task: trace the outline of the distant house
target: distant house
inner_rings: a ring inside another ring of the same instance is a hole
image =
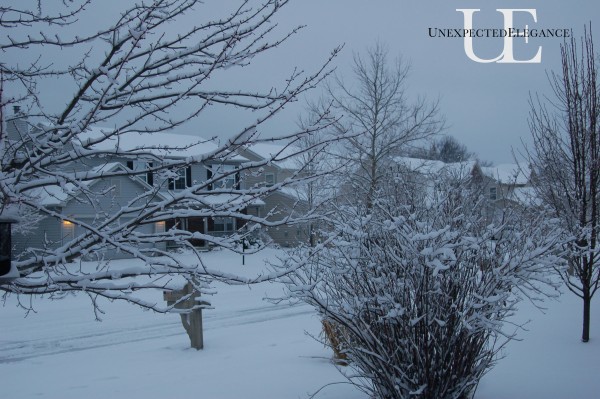
[[[530,173],[529,168],[523,165],[515,164],[503,164],[493,167],[480,167],[482,179],[485,181],[486,193],[490,201],[503,202],[509,201],[518,202],[523,193],[527,192],[530,187]]]
[[[445,163],[441,161],[404,157],[395,157],[394,161],[399,173],[408,173],[411,177],[407,181],[416,187],[410,187],[413,193],[429,189],[437,177],[445,175],[468,183],[480,189],[486,200],[486,210],[487,216],[490,220],[494,218],[498,211],[510,206],[522,206],[531,204],[531,190],[529,169],[523,165],[515,164],[503,164],[491,167],[481,167],[477,161],[469,161],[453,163]]]
[[[479,175],[481,172],[480,168],[476,161],[469,161],[454,163],[445,163],[441,161],[398,156],[393,158],[393,163],[395,167],[399,183],[405,185],[405,192],[418,200],[417,196],[422,196],[421,200],[424,200],[426,194],[430,194],[439,178],[446,177],[456,181],[468,182],[472,181],[474,175]]]
[[[93,127],[79,135],[79,139],[69,144],[75,148],[81,148],[85,145],[102,152],[102,155],[82,158],[66,164],[62,170],[81,175],[76,184],[70,183],[31,190],[28,194],[57,215],[43,217],[38,223],[36,231],[29,234],[16,234],[13,238],[14,252],[17,256],[30,248],[57,248],[87,231],[82,223],[92,227],[111,222],[111,217],[118,214],[118,222],[124,224],[131,215],[128,207],[132,209],[146,201],[159,201],[167,199],[194,184],[210,181],[213,176],[224,176],[220,179],[206,184],[206,194],[200,202],[181,205],[188,207],[205,207],[240,203],[240,213],[260,214],[265,204],[262,200],[243,201],[242,183],[240,173],[236,171],[240,164],[249,159],[234,153],[219,158],[205,156],[215,152],[219,146],[213,142],[194,136],[160,133],[147,134],[131,132],[95,142],[99,137],[103,137],[110,129]],[[149,223],[135,228],[136,234],[162,232],[176,226],[180,229],[215,236],[231,235],[243,227],[243,222],[232,217],[182,217]],[[7,139],[14,141],[43,127],[30,125],[22,115],[16,115],[7,125]],[[208,161],[184,167],[174,167],[166,173],[164,166],[189,157],[205,157]],[[103,255],[114,258],[128,255],[108,250]],[[198,238],[191,243],[199,247],[206,247],[208,243]],[[153,192],[153,199],[139,196],[148,192]],[[156,249],[164,250],[168,244],[162,243]],[[96,177],[87,181],[85,174]],[[140,244],[142,248],[157,244]],[[103,174],[111,175],[106,178],[97,178]],[[114,176],[115,172],[124,172],[119,176]],[[70,222],[77,219],[77,224]]]
[[[283,182],[298,173],[300,165],[295,155],[296,147],[270,143],[256,143],[251,146],[239,149],[237,153],[251,161],[262,161],[274,158],[274,161],[258,169],[253,169],[245,172],[241,178],[247,187],[271,187]],[[286,186],[271,192],[261,198],[265,205],[260,208],[249,209],[248,212],[257,216],[265,217],[270,221],[279,221],[288,218],[297,218],[307,211],[307,202],[302,193],[302,189]],[[309,236],[309,229],[306,223],[283,225],[272,228],[265,228],[266,232],[273,242],[282,246],[293,246],[301,242],[308,242]]]
[[[245,174],[244,181],[247,187],[258,186],[272,186],[283,181],[288,178],[292,177],[299,167],[298,161],[295,156],[295,151],[294,147],[281,144],[267,143],[254,143],[248,147],[243,147],[238,150],[238,154],[251,161],[261,161],[273,158],[276,160],[261,168],[261,172],[254,171]]]

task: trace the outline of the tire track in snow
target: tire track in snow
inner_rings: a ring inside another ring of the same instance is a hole
[[[44,338],[21,341],[8,341],[0,344],[0,363],[7,363],[45,356],[86,350],[169,337],[185,334],[184,330],[179,317],[174,317],[168,321],[121,329],[114,329],[95,333],[87,331],[57,339]],[[303,304],[285,305],[270,305],[238,310],[232,312],[217,314],[207,311],[203,312],[204,331],[212,330],[288,318],[313,313],[313,309]]]

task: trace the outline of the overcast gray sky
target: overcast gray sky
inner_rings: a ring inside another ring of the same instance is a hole
[[[336,46],[344,44],[344,51],[335,61],[337,72],[347,80],[351,79],[350,66],[354,52],[363,52],[378,40],[388,46],[390,57],[401,56],[412,63],[412,71],[409,80],[409,91],[412,96],[423,95],[433,100],[440,99],[440,109],[447,119],[447,133],[455,136],[483,159],[499,163],[512,161],[511,147],[521,147],[520,140],[528,141],[529,135],[527,122],[529,93],[549,93],[546,71],[559,69],[559,46],[562,40],[554,38],[530,39],[527,44],[523,38],[514,39],[515,59],[530,59],[542,47],[542,62],[526,64],[478,63],[468,58],[464,49],[464,38],[429,38],[429,28],[459,29],[464,27],[463,14],[456,9],[481,9],[474,17],[475,26],[482,28],[503,28],[503,15],[495,9],[536,9],[537,23],[525,12],[515,13],[514,28],[524,28],[526,24],[531,28],[572,29],[576,37],[581,35],[585,24],[600,18],[600,6],[596,0],[581,0],[577,2],[562,0],[294,0],[278,14],[276,20],[282,33],[300,24],[307,27],[282,46],[257,58],[253,66],[238,76],[234,70],[228,78],[228,85],[251,80],[253,84],[269,87],[282,82],[295,66],[309,71],[318,67]],[[229,136],[244,123],[231,114],[213,112],[180,128],[177,133],[192,133],[207,136],[218,135]],[[202,21],[225,15],[239,4],[240,0],[206,0],[190,18]],[[266,134],[273,135],[290,130],[303,108],[301,100],[264,128]],[[482,58],[492,58],[503,52],[503,38],[478,38],[473,40],[475,53]],[[104,0],[96,19],[114,18],[112,11],[121,7],[118,0]],[[600,46],[600,27],[594,27],[595,42]]]
[[[503,15],[495,9],[536,9],[537,24],[529,13],[515,13],[514,28],[572,29],[575,36],[582,36],[584,24],[600,19],[600,6],[598,1],[590,0],[573,1],[561,0],[335,0],[295,0],[279,16],[278,21],[283,28],[301,24],[307,25],[303,31],[280,48],[258,61],[266,79],[281,78],[280,74],[294,66],[313,67],[326,57],[329,51],[338,44],[345,44],[343,52],[336,61],[337,71],[349,80],[352,52],[362,52],[378,40],[387,44],[391,56],[401,56],[410,61],[412,70],[409,80],[410,92],[414,95],[424,95],[432,99],[440,99],[440,105],[448,123],[447,132],[466,144],[483,159],[499,163],[512,161],[511,147],[521,148],[521,140],[529,141],[528,108],[529,93],[550,93],[546,72],[559,69],[559,49],[562,39],[552,38],[530,38],[527,44],[523,38],[514,39],[516,59],[532,59],[538,48],[542,47],[541,63],[518,64],[478,63],[468,58],[464,51],[464,38],[430,38],[428,28],[463,28],[465,16],[456,9],[481,9],[474,16],[474,25],[483,28],[503,28]],[[479,58],[493,58],[502,52],[504,41],[500,38],[474,38],[474,50]],[[300,108],[289,111],[269,128],[275,131],[294,119]],[[207,0],[207,8],[226,8],[230,1]],[[223,122],[212,122],[209,128],[219,132],[224,126]],[[600,28],[593,25],[596,44],[600,42]]]
[[[474,22],[482,27],[499,28],[503,26],[502,15],[495,9],[504,8],[537,9],[537,25],[527,13],[515,14],[515,27],[558,28],[572,29],[576,37],[581,35],[585,24],[600,17],[599,2],[591,0],[576,1],[554,0],[488,0],[484,1],[462,0],[373,0],[304,0],[294,2],[282,16],[282,24],[304,23],[308,27],[282,50],[297,62],[324,55],[329,47],[345,42],[344,52],[337,61],[340,73],[348,75],[347,65],[351,62],[352,52],[360,52],[377,40],[387,43],[391,54],[401,55],[412,62],[412,71],[409,83],[412,93],[441,99],[441,109],[448,121],[448,132],[465,143],[482,158],[498,162],[512,161],[511,146],[520,146],[521,138],[528,140],[528,97],[530,92],[548,93],[546,71],[559,70],[559,47],[562,39],[532,39],[526,44],[524,39],[515,39],[515,58],[528,59],[533,57],[538,47],[542,45],[542,63],[522,64],[476,63],[466,56],[462,38],[429,38],[428,27],[461,28],[464,22],[463,14],[455,10],[463,8],[478,8],[482,10],[474,16]],[[492,58],[502,51],[503,39],[476,39],[475,48],[481,58]],[[599,27],[593,32],[598,39]]]

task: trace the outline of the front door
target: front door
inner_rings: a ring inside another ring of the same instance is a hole
[[[206,233],[205,226],[205,218],[199,217],[191,217],[187,219],[187,230],[192,233],[197,232],[204,234]],[[193,246],[198,247],[206,247],[206,241],[202,239],[193,239],[189,241]]]

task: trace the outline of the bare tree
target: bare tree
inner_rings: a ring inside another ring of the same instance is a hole
[[[314,117],[321,118],[327,118],[330,129],[321,131],[317,134],[302,138],[297,144],[298,150],[302,150],[302,154],[295,159],[296,167],[304,171],[305,181],[295,187],[298,197],[304,201],[309,209],[320,209],[323,215],[332,212],[330,202],[335,199],[340,188],[338,183],[342,180],[339,174],[344,169],[345,163],[340,159],[338,150],[335,145],[331,145],[331,138],[336,136],[334,126],[339,120],[330,114],[331,104],[322,103],[322,99],[316,102],[308,103],[308,111],[305,119],[300,119],[298,124],[302,130],[315,124]],[[308,223],[309,246],[315,246],[319,240],[319,230],[325,228],[323,219]],[[338,139],[333,142],[339,143]]]
[[[467,161],[476,158],[475,154],[469,151],[466,145],[462,144],[455,138],[449,135],[445,135],[438,139],[432,140],[428,147],[422,147],[408,148],[402,151],[402,153],[409,157],[432,160],[438,160],[447,163],[453,163]]]
[[[110,24],[93,32],[94,13],[104,4],[93,0],[78,0],[47,5],[39,0],[30,8],[23,2],[0,6],[2,95],[0,107],[19,105],[21,109],[9,123],[12,136],[2,135],[0,187],[0,208],[1,216],[34,214],[46,220],[65,223],[79,233],[62,237],[60,242],[45,241],[22,252],[14,263],[22,274],[20,280],[0,282],[0,291],[22,295],[86,292],[94,302],[96,297],[124,300],[159,311],[176,311],[173,306],[165,307],[135,295],[139,290],[168,288],[172,276],[182,276],[202,291],[214,278],[240,284],[274,277],[241,278],[205,268],[198,252],[195,262],[185,263],[164,248],[167,242],[194,250],[190,242],[200,239],[235,250],[241,235],[252,233],[253,226],[287,223],[289,219],[273,222],[245,213],[244,208],[272,190],[302,179],[302,170],[275,188],[245,189],[238,183],[222,184],[245,170],[255,170],[277,159],[237,163],[235,169],[209,167],[235,161],[237,148],[256,142],[259,127],[304,92],[316,86],[327,74],[328,61],[312,75],[293,70],[279,88],[219,90],[220,74],[248,65],[254,57],[280,45],[299,29],[295,28],[277,38],[272,20],[288,0],[243,1],[224,17],[202,15],[200,0],[155,0],[137,3],[126,2]],[[230,139],[205,151],[206,139],[184,144],[174,143],[166,133],[217,105],[253,111],[256,122],[234,134]],[[177,221],[194,218],[214,218],[223,216],[242,220],[246,228],[230,237],[217,237],[183,228]],[[119,271],[101,258],[108,249],[137,258],[136,266]],[[114,207],[120,186],[112,182],[133,180],[144,190]],[[96,213],[88,218],[64,213],[56,203],[69,201],[90,207]],[[290,145],[322,128],[326,122],[317,117],[314,124],[282,138]],[[101,259],[91,270],[71,262],[84,257]],[[47,96],[48,83],[62,81],[61,96]],[[192,180],[186,170],[193,167],[207,169],[203,179]],[[172,220],[177,222],[163,230],[151,230],[147,226]],[[61,56],[50,59],[45,51],[56,52]],[[134,135],[134,146],[124,146]],[[305,220],[315,217],[309,212]]]
[[[471,398],[483,375],[494,365],[501,348],[516,335],[508,319],[522,298],[543,298],[544,287],[555,285],[547,272],[550,264],[559,260],[555,254],[558,237],[553,226],[539,214],[531,224],[529,219],[507,211],[503,223],[489,224],[484,216],[480,193],[460,181],[441,179],[423,200],[411,207],[401,203],[394,209],[388,206],[380,209],[385,218],[360,217],[352,207],[339,208],[333,232],[323,246],[308,249],[289,259],[286,268],[293,264],[304,265],[294,273],[286,276],[291,295],[315,307],[324,320],[326,341],[351,370],[342,373],[372,398]]]
[[[457,141],[453,136],[445,136],[432,143],[429,152],[429,158],[442,161],[446,163],[462,162],[473,158],[473,154],[469,152],[467,146]]]
[[[562,227],[570,239],[566,245],[569,268],[560,272],[569,289],[583,300],[583,319],[582,342],[588,342],[590,334],[590,317],[591,299],[598,290],[600,279],[600,111],[598,73],[590,28],[586,30],[579,47],[577,40],[573,38],[561,46],[562,73],[552,73],[549,78],[555,98],[545,103],[538,98],[531,100],[530,125],[534,143],[531,158],[536,176],[534,180],[538,194],[562,223]]]
[[[419,98],[413,102],[409,101],[406,86],[409,73],[409,66],[402,58],[392,62],[389,58],[387,49],[378,42],[374,47],[368,49],[364,57],[359,54],[354,55],[353,73],[349,84],[339,76],[327,85],[327,94],[333,104],[333,111],[342,117],[336,126],[339,130],[350,134],[346,151],[342,156],[347,160],[350,168],[349,174],[356,197],[371,207],[378,190],[390,179],[388,174],[391,155],[397,155],[403,147],[438,133],[443,127],[443,121],[439,114],[438,103],[429,103],[425,98]]]

